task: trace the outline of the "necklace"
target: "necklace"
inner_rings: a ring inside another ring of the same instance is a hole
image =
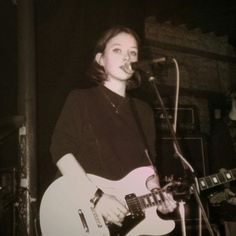
[[[121,101],[120,104],[116,105],[115,104],[111,99],[109,95],[105,92],[104,91],[104,95],[106,99],[113,108],[116,114],[119,114],[119,109],[122,103]]]

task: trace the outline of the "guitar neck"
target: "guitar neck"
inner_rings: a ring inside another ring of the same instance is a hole
[[[135,194],[130,194],[125,197],[126,198],[126,202],[130,211],[135,215],[139,215],[143,213],[142,212],[143,209],[158,205],[162,199],[161,194],[161,190],[160,190],[140,196],[137,197]]]
[[[229,170],[226,170],[219,173],[210,175],[206,177],[199,178],[199,182],[200,190],[204,190],[212,188],[216,186],[230,182],[236,179],[236,168],[233,169]]]
[[[162,200],[162,196],[161,198],[162,193],[161,190],[157,190],[159,191],[152,192],[141,196],[137,196],[133,194],[126,195],[125,199],[130,211],[135,215],[139,215],[143,214],[142,211],[143,209],[158,205]],[[199,178],[199,182],[200,190],[206,190],[217,186],[223,184],[236,180],[236,168],[234,168],[234,169],[222,171],[222,172],[210,175],[206,177]]]

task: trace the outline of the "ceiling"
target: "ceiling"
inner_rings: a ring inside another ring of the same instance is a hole
[[[185,25],[189,30],[197,28],[201,29],[203,33],[208,33],[212,32],[219,36],[228,36],[230,45],[236,46],[236,0],[145,0],[146,10],[147,16],[154,15],[158,22],[164,22],[168,21],[175,25]]]
[[[103,8],[115,7],[118,15],[127,12],[127,8],[133,8],[140,12],[141,10],[144,16],[155,16],[158,22],[164,22],[168,21],[175,25],[184,25],[189,29],[200,28],[204,34],[212,32],[219,36],[228,36],[230,44],[236,46],[236,0],[138,0],[120,0],[116,1],[112,0],[104,0],[96,4],[98,9],[104,4]],[[1,25],[11,24],[8,22],[12,22],[12,18],[7,17],[12,11],[14,3],[17,3],[17,0],[0,0],[0,13]],[[40,8],[40,12],[46,13],[53,10],[56,6],[62,5],[63,2],[67,2],[67,0],[34,0]],[[89,4],[89,0],[75,0],[81,2],[85,1],[87,5],[91,5],[92,3],[96,5],[94,1],[91,0],[90,4]],[[124,11],[118,11],[116,5],[119,4]],[[68,7],[72,1],[70,0],[67,4]],[[144,6],[145,10],[142,10]]]

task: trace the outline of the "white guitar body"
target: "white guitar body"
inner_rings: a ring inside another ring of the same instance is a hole
[[[60,177],[49,186],[42,199],[40,207],[40,223],[42,234],[42,236],[111,236],[110,230],[99,213],[95,211],[84,191],[83,190],[83,183],[78,183],[79,180],[76,180],[74,186],[70,186],[67,182],[64,177]],[[141,167],[134,170],[118,181],[113,181],[93,175],[88,174],[89,178],[101,189],[106,193],[114,195],[125,204],[125,196],[131,193],[133,193],[138,196],[151,193],[146,189],[146,180],[149,176],[153,175],[153,171],[151,167]],[[156,206],[143,210],[145,217],[142,221],[132,228],[125,236],[150,235],[163,235],[169,233],[174,229],[175,225],[174,221],[170,220],[164,220],[159,217],[156,212]]]

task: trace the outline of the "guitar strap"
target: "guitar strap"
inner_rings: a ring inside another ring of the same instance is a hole
[[[131,110],[132,112],[137,125],[140,135],[145,147],[145,150],[144,150],[146,158],[148,159],[148,161],[155,171],[156,171],[155,165],[150,157],[150,149],[147,140],[147,138],[143,129],[142,122],[141,124],[140,118],[137,107],[133,98],[130,98],[130,104]]]

